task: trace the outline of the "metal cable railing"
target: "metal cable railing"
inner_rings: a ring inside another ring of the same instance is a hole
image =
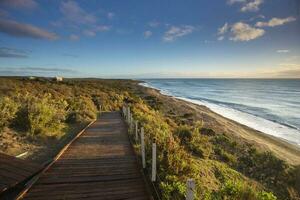
[[[139,148],[138,154],[139,154],[143,168],[144,175],[150,183],[152,187],[154,193],[157,200],[162,200],[162,197],[159,186],[162,181],[162,179],[157,172],[157,168],[159,165],[157,157],[157,148],[155,140],[151,141],[145,135],[143,126],[139,124],[137,120],[134,120],[131,110],[129,106],[122,106],[122,114],[124,118],[128,125],[128,131],[131,140],[133,140],[132,144],[136,144]],[[187,180],[186,200],[194,200],[195,182],[192,178]],[[146,160],[146,157],[150,156],[151,159]],[[147,161],[150,162],[151,163],[147,163]]]

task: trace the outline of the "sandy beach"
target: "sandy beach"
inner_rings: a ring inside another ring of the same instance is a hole
[[[137,84],[136,90],[138,90],[138,93],[142,95],[146,98],[149,96],[156,98],[159,102],[163,104],[161,107],[166,115],[181,116],[188,116],[186,120],[193,121],[201,121],[204,123],[204,127],[212,129],[218,133],[224,133],[232,135],[236,140],[247,143],[253,144],[259,149],[263,151],[272,151],[275,155],[284,160],[288,163],[295,166],[300,164],[300,148],[296,145],[287,142],[282,139],[257,131],[251,128],[224,117],[214,112],[205,106],[199,105],[169,96],[160,93],[159,90],[143,86]]]

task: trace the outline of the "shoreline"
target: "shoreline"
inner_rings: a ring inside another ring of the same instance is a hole
[[[144,81],[138,81],[137,86],[143,89],[146,94],[150,94],[155,96],[161,100],[166,103],[172,104],[171,108],[172,107],[177,107],[178,113],[183,110],[191,112],[191,111],[196,115],[193,120],[197,120],[202,119],[206,126],[214,130],[219,133],[226,133],[232,135],[238,139],[242,139],[252,144],[256,145],[259,149],[271,151],[280,158],[295,166],[296,165],[300,165],[300,149],[299,145],[291,143],[286,140],[282,138],[271,135],[254,129],[248,126],[226,117],[220,114],[215,112],[205,105],[201,105],[179,98],[170,95],[164,94],[158,89],[150,86],[151,87],[146,86]]]
[[[175,96],[164,90],[153,86],[146,82],[139,83],[139,85],[143,86],[157,90],[160,94],[168,96],[173,98],[182,100],[193,104],[205,106],[213,112],[218,114],[226,118],[234,121],[242,125],[244,125],[250,128],[260,132],[277,138],[296,146],[300,149],[300,138],[298,138],[300,134],[300,129],[288,124],[284,124],[274,120],[264,118],[258,115],[256,115],[240,110],[229,107],[226,107],[213,102],[209,102],[205,100],[191,98],[179,96]]]

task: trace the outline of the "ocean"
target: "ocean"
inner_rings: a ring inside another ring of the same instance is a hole
[[[213,79],[144,79],[142,85],[158,89],[162,93],[197,104],[206,106],[215,112],[227,118],[231,119],[261,132],[286,140],[286,141],[300,146],[300,79]]]

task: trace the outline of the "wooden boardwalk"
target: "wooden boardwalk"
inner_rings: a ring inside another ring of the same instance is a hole
[[[15,157],[0,153],[0,194],[9,189],[24,181],[32,176],[40,170],[43,168],[40,166],[21,159],[15,158]]]
[[[132,148],[128,138],[126,126],[121,117],[119,112],[102,113],[101,118],[91,125],[80,137],[76,139],[53,165],[41,175],[37,182],[27,191],[23,197],[25,199],[88,199],[113,200],[130,199],[134,200],[151,199],[146,189],[146,186],[139,168]]]

